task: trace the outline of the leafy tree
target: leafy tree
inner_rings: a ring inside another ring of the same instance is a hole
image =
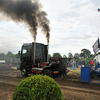
[[[53,53],[53,57],[58,58],[62,58],[62,57],[60,53]]]
[[[72,59],[73,57],[72,53],[70,53],[67,55],[69,56],[67,57]]]
[[[90,57],[92,57],[92,58],[96,55],[91,54]]]
[[[67,58],[67,56],[65,55],[63,55],[63,58]]]
[[[82,53],[80,53],[80,57],[83,58],[84,56],[84,54]]]
[[[0,60],[4,60],[5,56],[5,54],[4,53],[0,53]]]
[[[17,54],[15,54],[16,58],[20,58],[20,56],[17,52]]]
[[[7,58],[16,58],[16,57],[13,53],[9,51],[6,55]]]
[[[85,58],[89,58],[91,54],[91,52],[87,49],[82,49],[81,51],[81,55],[80,53],[81,57]]]
[[[75,59],[79,59],[79,54],[77,53],[75,53],[74,56]]]

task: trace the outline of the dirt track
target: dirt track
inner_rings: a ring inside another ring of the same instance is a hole
[[[78,75],[72,75],[68,74],[67,77],[68,78],[60,79],[58,78],[54,80],[60,85],[60,86],[62,90],[62,91],[64,94],[64,100],[100,100],[100,85],[85,83],[81,83],[80,80],[80,76]],[[8,70],[10,71],[4,70],[0,70],[0,100],[11,100],[12,95],[15,88],[21,81],[21,80],[25,78],[26,77],[22,77],[20,73],[20,71],[16,71],[11,69],[11,68],[8,67],[10,66],[5,66],[10,69]]]

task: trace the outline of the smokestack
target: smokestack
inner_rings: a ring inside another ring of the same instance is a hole
[[[48,63],[48,59],[49,49],[49,45],[48,43],[47,50],[47,61]]]
[[[47,36],[47,42],[48,46],[47,51],[47,61],[48,63],[48,59],[49,49],[49,39],[50,35],[48,31]]]
[[[34,41],[34,51],[33,62],[34,66],[35,64],[35,55],[36,45],[36,41]]]
[[[34,51],[33,62],[34,66],[35,64],[35,56],[36,44],[36,37],[34,35]],[[35,32],[35,34],[36,34],[36,33]]]

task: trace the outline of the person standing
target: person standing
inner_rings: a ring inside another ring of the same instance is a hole
[[[11,63],[9,63],[9,64],[11,68]]]
[[[90,64],[91,64],[91,68],[93,71],[94,67],[94,62],[92,60]]]

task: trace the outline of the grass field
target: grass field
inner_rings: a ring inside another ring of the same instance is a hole
[[[66,68],[71,71],[68,73],[71,74],[69,73],[73,74],[71,73],[81,74],[81,69],[75,68],[77,69],[70,68]]]
[[[16,70],[17,70],[17,67],[10,67],[12,68]]]

